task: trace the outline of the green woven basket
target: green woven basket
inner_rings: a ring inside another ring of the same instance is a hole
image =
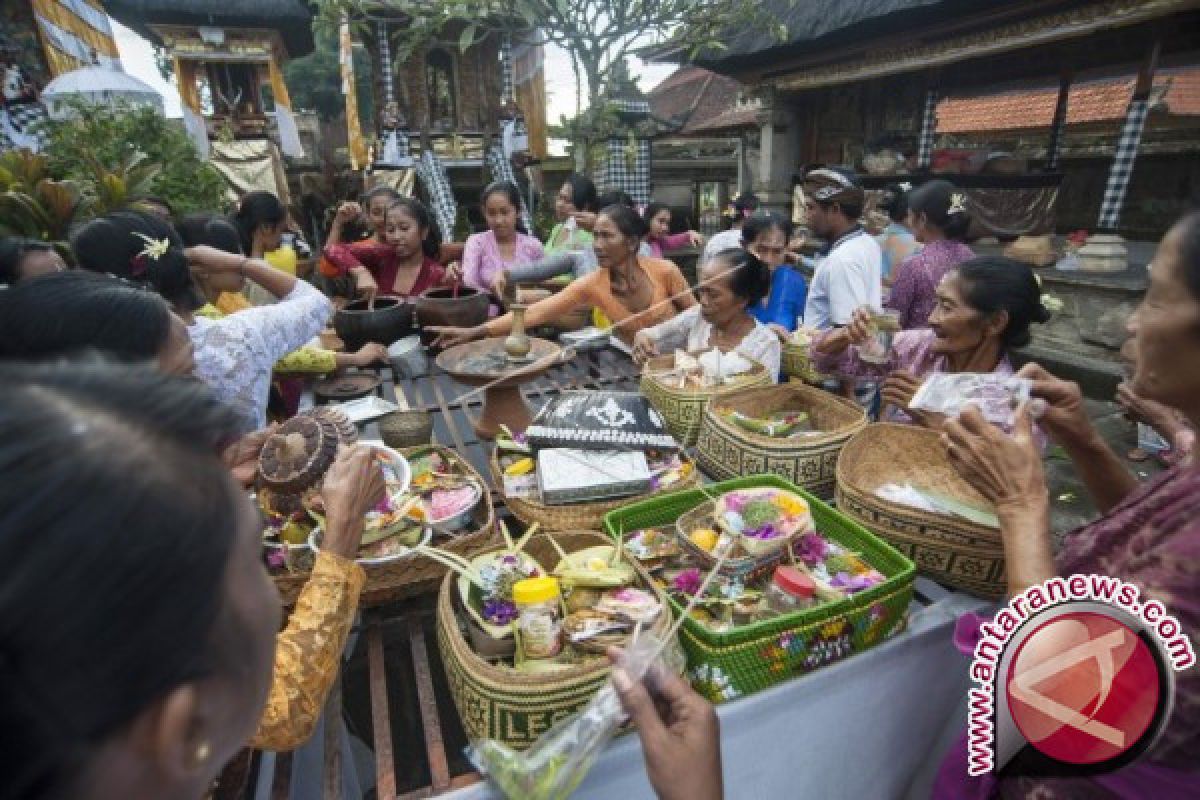
[[[605,530],[614,538],[634,530],[671,524],[682,514],[710,496],[731,490],[758,487],[773,487],[798,493],[808,501],[819,533],[859,553],[887,579],[883,583],[840,601],[739,627],[724,633],[714,632],[695,619],[685,619],[679,636],[687,658],[688,677],[695,689],[715,703],[750,694],[868,648],[904,629],[912,597],[915,567],[909,559],[808,492],[774,475],[760,475],[722,482],[698,489],[663,495],[616,510],[605,516]],[[674,615],[682,614],[682,606],[671,598]]]

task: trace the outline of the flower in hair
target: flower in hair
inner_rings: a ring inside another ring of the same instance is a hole
[[[141,239],[145,242],[145,247],[134,259],[144,257],[156,261],[166,254],[169,250],[170,246],[170,241],[166,237],[160,240],[156,240],[146,235],[135,231],[133,235]]]
[[[951,195],[950,201],[950,205],[947,212],[949,214],[966,213],[965,196],[963,193],[955,193]]]
[[[906,193],[912,190],[912,184],[906,181],[899,184],[898,185],[901,190]]]

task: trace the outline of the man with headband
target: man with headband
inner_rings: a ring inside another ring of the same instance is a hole
[[[805,175],[804,189],[809,227],[817,235],[831,243],[825,256],[819,259],[808,294],[804,316],[805,325],[821,329],[849,324],[854,310],[865,305],[878,310],[882,306],[882,253],[874,238],[867,234],[859,223],[864,203],[864,191],[857,177],[852,171],[839,168],[818,168]]]

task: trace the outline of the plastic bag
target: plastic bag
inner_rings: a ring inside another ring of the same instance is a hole
[[[595,760],[627,718],[610,678],[587,705],[577,713],[560,721],[545,733],[527,751],[519,752],[496,740],[483,740],[473,743],[467,750],[468,759],[506,798],[526,800],[565,800],[585,778]],[[640,681],[651,664],[659,661],[664,649],[660,641],[652,635],[644,634],[637,637],[626,652],[621,665],[634,681]]]
[[[1006,429],[1012,429],[1016,408],[1030,399],[1031,381],[1027,379],[990,373],[934,373],[929,375],[916,392],[908,405],[912,409],[931,412],[956,417],[969,405],[977,407],[988,422]]]

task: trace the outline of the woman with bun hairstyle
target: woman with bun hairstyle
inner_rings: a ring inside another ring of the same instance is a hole
[[[949,270],[936,289],[936,305],[929,319],[930,327],[901,331],[894,336],[889,360],[882,369],[888,374],[882,385],[882,401],[889,407],[882,417],[883,421],[920,424],[939,428],[942,418],[907,408],[913,396],[928,375],[935,373],[991,373],[1008,376],[1014,373],[1009,351],[1029,344],[1031,324],[1047,322],[1050,314],[1042,304],[1039,282],[1028,265],[1007,258],[987,256],[971,259]],[[859,347],[873,338],[869,309],[857,309],[849,325],[829,331],[814,343],[814,366],[819,372],[853,378],[878,379],[881,367],[860,359]]]
[[[763,261],[747,250],[735,248],[725,250],[708,259],[701,269],[696,292],[700,304],[683,312],[672,319],[639,332],[634,339],[634,359],[641,363],[656,355],[672,353],[677,350],[698,351],[717,348],[724,352],[735,352],[764,365],[773,380],[779,371],[781,358],[781,341],[770,328],[757,320],[750,310],[759,305],[771,289],[771,271]]]
[[[907,198],[916,239],[923,244],[922,249],[901,263],[894,271],[891,293],[884,307],[899,313],[902,329],[925,328],[937,301],[937,288],[944,275],[956,265],[974,257],[974,253],[964,242],[971,220],[966,208],[965,194],[945,180],[934,180],[923,184],[909,193]]]
[[[893,284],[893,269],[920,249],[920,245],[908,226],[909,208],[907,196],[909,184],[890,184],[885,187],[878,208],[889,216],[889,222],[876,238],[882,253],[882,276],[885,288]]]
[[[149,213],[117,212],[92,220],[76,231],[71,240],[76,261],[82,269],[115,275],[158,292],[184,321],[194,347],[195,374],[239,414],[245,432],[264,428],[273,365],[277,360],[308,342],[322,330],[333,311],[329,300],[314,287],[259,260],[202,245],[185,249],[179,235],[167,222]],[[248,278],[279,299],[276,303],[239,312],[219,320],[206,319],[195,314],[205,304],[205,293],[241,291]]]

